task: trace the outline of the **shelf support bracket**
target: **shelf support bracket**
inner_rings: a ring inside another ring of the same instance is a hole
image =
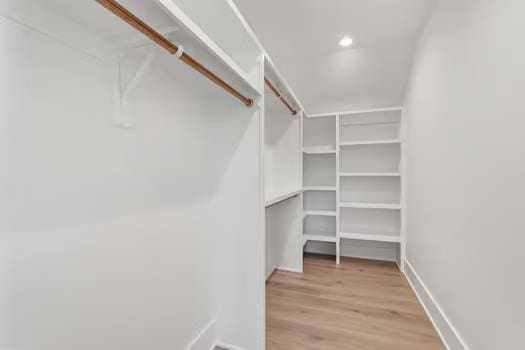
[[[155,47],[151,47],[148,53],[131,79],[124,86],[122,79],[122,57],[120,55],[117,63],[114,86],[114,101],[115,105],[114,110],[114,126],[122,128],[132,128],[133,126],[128,110],[128,98],[131,92],[137,87],[144,76],[147,72],[156,55]]]

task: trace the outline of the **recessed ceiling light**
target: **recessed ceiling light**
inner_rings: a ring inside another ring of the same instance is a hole
[[[342,47],[347,47],[353,44],[353,39],[347,36],[346,36],[342,38],[340,42],[339,42]]]

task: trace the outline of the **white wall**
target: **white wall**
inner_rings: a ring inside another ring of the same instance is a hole
[[[247,108],[205,79],[159,50],[151,69],[130,97],[129,109],[136,128],[128,130],[113,127],[113,67],[65,42],[0,16],[0,167],[0,254],[0,348],[52,350],[71,349],[185,349],[204,327],[217,319],[217,338],[227,333],[232,344],[258,350],[262,335],[261,318],[255,305],[263,300],[255,282],[264,283],[258,255],[261,235],[259,231],[259,123],[257,110]],[[243,292],[242,297],[233,300],[219,291],[225,283]],[[233,319],[244,324],[242,331],[230,337],[231,328],[222,325]],[[137,66],[138,53],[124,68],[130,71]],[[237,255],[221,247],[222,242],[232,242],[231,248]],[[60,14],[51,24],[68,22]],[[70,32],[79,28],[72,23],[62,29]],[[238,275],[235,266],[242,266],[245,275]],[[217,216],[217,205],[221,208],[224,217]]]
[[[525,83],[525,22],[523,18],[525,3],[521,0],[443,0],[438,2],[422,36],[415,60],[406,104],[408,113],[408,183],[408,260],[471,350],[524,349],[525,309],[524,249],[525,239],[524,203],[525,193],[525,99],[523,94]],[[450,348],[461,349],[461,345],[452,338]]]

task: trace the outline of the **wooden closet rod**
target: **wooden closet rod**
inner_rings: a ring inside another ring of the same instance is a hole
[[[140,19],[124,7],[114,0],[95,0],[100,4],[142,33],[169,52],[172,55],[177,55],[179,48]],[[178,57],[185,63],[197,71],[241,101],[250,108],[253,104],[253,100],[244,96],[231,86],[193,58],[184,52]]]
[[[278,91],[270,81],[265,77],[265,82],[266,84],[274,94],[287,108],[291,113],[291,114],[295,116],[297,113],[297,111],[292,108],[292,107],[286,100]]]

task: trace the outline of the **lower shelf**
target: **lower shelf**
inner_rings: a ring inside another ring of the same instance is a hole
[[[346,239],[363,240],[368,241],[385,242],[394,243],[398,243],[402,240],[399,236],[387,235],[385,235],[365,234],[361,233],[340,233],[340,238]]]
[[[303,212],[305,217],[308,216],[328,216],[335,217],[336,215],[336,211],[324,210],[304,210]]]
[[[332,243],[336,243],[338,238],[334,235],[335,236],[321,235],[305,234],[303,235],[304,243],[305,243],[308,241],[327,242]]]

